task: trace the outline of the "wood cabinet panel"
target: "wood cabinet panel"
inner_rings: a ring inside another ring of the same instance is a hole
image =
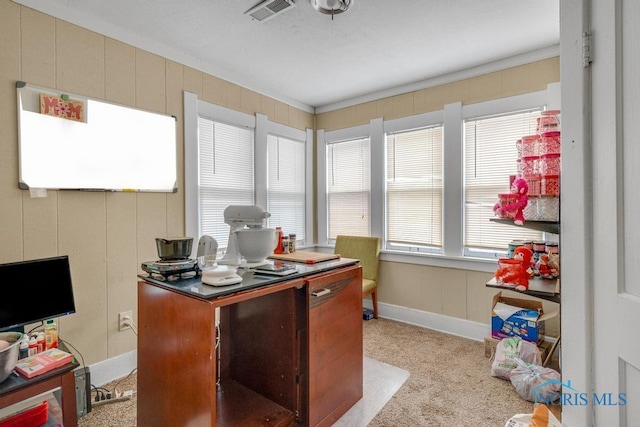
[[[354,266],[335,274],[324,275],[308,280],[309,312],[308,382],[309,394],[308,421],[311,426],[330,426],[336,421],[356,402],[362,397],[363,373],[362,314],[362,285],[361,268]],[[313,294],[319,291],[324,294],[319,296]]]
[[[216,413],[216,366],[213,362],[215,349],[214,308],[209,302],[141,282],[139,286],[139,303],[138,310],[139,332],[138,355],[138,390],[137,421],[139,426],[182,425],[205,426],[215,425]]]

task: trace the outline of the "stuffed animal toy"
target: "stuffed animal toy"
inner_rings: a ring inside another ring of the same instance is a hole
[[[514,285],[516,290],[521,291],[528,289],[529,279],[532,275],[531,262],[534,253],[529,249],[525,247],[519,247],[514,250],[513,258],[508,263],[504,263],[504,266],[499,266],[495,274],[497,282],[509,285]]]
[[[538,273],[540,277],[548,279],[552,279],[559,276],[559,256],[556,254],[548,254],[540,254],[538,260],[536,264],[535,269]]]
[[[497,202],[492,210],[502,217],[512,216],[514,219],[514,224],[519,225],[523,225],[525,220],[523,212],[528,203],[528,182],[523,178],[516,178],[513,182],[511,189],[511,193],[516,194],[517,198],[514,202],[503,205]]]

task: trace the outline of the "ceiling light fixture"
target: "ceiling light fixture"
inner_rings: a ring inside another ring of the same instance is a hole
[[[339,14],[345,12],[350,9],[354,2],[354,0],[310,0],[312,7],[317,11],[324,14],[331,15],[332,21],[335,14]]]

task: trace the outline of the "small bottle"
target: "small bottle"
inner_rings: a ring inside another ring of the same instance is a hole
[[[21,359],[25,358],[29,356],[29,338],[26,334],[24,336],[20,343],[19,350],[19,359]]]
[[[290,253],[289,241],[289,237],[287,236],[283,236],[282,247],[282,253],[286,254]]]
[[[32,356],[37,354],[37,343],[36,336],[34,335],[29,339],[28,348],[28,356]]]
[[[289,238],[290,252],[292,253],[296,251],[296,242],[297,238],[296,234],[292,234],[289,234]]]
[[[47,350],[53,348],[58,348],[58,338],[57,325],[54,319],[48,319],[45,323],[45,327],[44,331],[45,337],[45,349]]]
[[[277,243],[275,248],[274,251],[275,254],[282,254],[283,252],[283,234],[282,229],[280,226],[276,226]]]
[[[45,339],[44,332],[39,332],[36,339],[37,351],[37,353],[40,353],[44,351],[45,349]]]

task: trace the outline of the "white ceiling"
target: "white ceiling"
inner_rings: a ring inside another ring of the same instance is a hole
[[[266,22],[259,23],[243,13],[261,0],[13,0],[24,5],[184,64],[310,111],[320,111],[358,100],[372,93],[396,94],[411,86],[428,85],[428,81],[490,63],[513,65],[557,55],[559,51],[559,0],[356,0],[350,10],[332,19],[313,10],[308,0],[296,0],[296,6]]]

